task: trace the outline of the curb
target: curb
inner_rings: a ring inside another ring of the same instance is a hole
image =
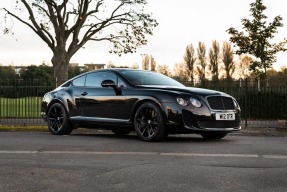
[[[283,137],[287,136],[287,129],[279,128],[271,128],[259,127],[261,128],[255,127],[257,128],[252,127],[248,127],[246,128],[242,128],[240,131],[231,133],[231,134],[236,135],[253,136],[268,136],[279,137]]]
[[[249,127],[242,128],[240,131],[236,131],[229,134],[231,135],[246,136],[263,136],[282,137],[286,137],[287,135],[287,129],[279,128],[262,128],[264,127],[259,128]],[[5,132],[19,132],[23,131],[40,132],[48,132],[48,130],[47,126],[16,126],[0,125],[0,131]],[[85,133],[92,132],[98,132],[102,133],[110,130],[92,129],[82,129],[80,128],[75,130],[75,132]]]

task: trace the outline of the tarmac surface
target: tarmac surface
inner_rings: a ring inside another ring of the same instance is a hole
[[[143,142],[133,133],[125,136],[116,136],[109,131],[97,130],[77,129],[67,136],[55,136],[46,131],[12,131],[0,132],[0,191],[20,191],[79,191],[116,192],[120,191],[131,192],[138,192],[155,191],[159,192],[222,191],[279,192],[285,192],[287,188],[287,140],[285,131],[271,129],[249,130],[245,129],[230,134],[222,140],[206,140],[198,135],[171,135],[166,141],[153,143]]]

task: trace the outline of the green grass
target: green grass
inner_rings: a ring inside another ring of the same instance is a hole
[[[14,99],[8,98],[0,98],[0,117],[3,118],[40,118],[41,104],[42,99],[38,97],[26,97],[24,98],[18,98]]]
[[[0,131],[40,131],[44,132],[48,131],[48,130],[47,126],[24,126],[18,125],[20,126],[15,126],[1,125],[0,127]]]

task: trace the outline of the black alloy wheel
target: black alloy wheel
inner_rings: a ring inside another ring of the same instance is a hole
[[[135,130],[137,134],[142,140],[147,141],[158,141],[162,140],[167,137],[167,133],[164,124],[164,122],[162,114],[159,108],[154,103],[150,102],[145,102],[147,103],[142,104],[137,110],[134,117],[134,124]]]
[[[224,137],[229,133],[225,132],[207,132],[205,133],[201,133],[201,136],[205,139],[213,140],[225,138]]]
[[[69,125],[66,111],[64,107],[59,103],[54,103],[49,109],[47,116],[47,121],[49,130],[52,134],[57,135],[66,135],[71,133],[73,129],[72,126]]]

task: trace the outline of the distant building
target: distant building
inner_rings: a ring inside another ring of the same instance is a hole
[[[15,70],[16,75],[20,77],[21,73],[22,67],[17,67],[16,65]]]
[[[13,67],[15,71],[15,74],[19,77],[20,77],[22,72],[26,70],[27,66],[16,66],[14,67]]]
[[[101,69],[104,69],[106,65],[107,64],[92,64],[94,63],[88,64],[84,64],[84,66],[80,66],[78,63],[70,63],[69,66],[74,67],[79,67],[81,72],[84,71],[88,70],[89,71]],[[25,71],[28,66],[13,66],[12,68],[14,69],[15,73],[16,74],[20,77],[22,72]]]
[[[101,69],[104,69],[106,64],[84,64],[84,65],[88,70],[89,71]]]
[[[70,63],[68,64],[72,67],[78,67],[79,65],[79,63]]]
[[[72,67],[78,67],[79,68],[81,72],[86,71],[86,67],[84,66],[79,66],[79,63],[69,63],[69,66]]]

